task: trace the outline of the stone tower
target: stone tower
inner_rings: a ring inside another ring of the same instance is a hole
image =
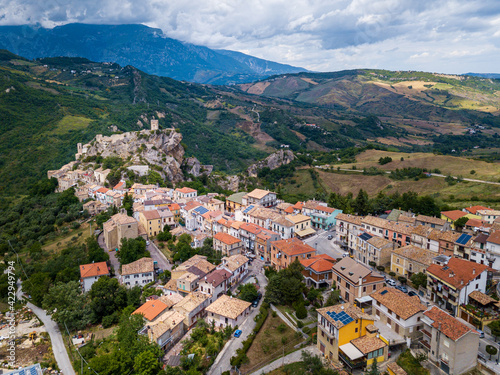
[[[157,119],[152,119],[151,122],[151,130],[158,130],[159,128],[159,123]]]
[[[82,143],[77,143],[77,153],[80,154],[81,154],[83,150]]]

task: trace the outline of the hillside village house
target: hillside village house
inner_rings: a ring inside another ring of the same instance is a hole
[[[239,254],[227,257],[223,257],[221,263],[217,268],[219,269],[223,269],[231,273],[231,275],[229,278],[229,283],[231,286],[234,285],[245,278],[249,271],[249,260],[246,256]]]
[[[397,246],[396,243],[382,237],[380,237],[364,232],[356,238],[355,246],[352,250],[353,257],[363,263],[368,265],[371,261],[378,265],[384,265],[390,263],[391,252]]]
[[[107,249],[113,249],[121,247],[121,240],[124,238],[130,239],[131,238],[135,238],[139,236],[139,223],[133,218],[123,213],[119,213],[114,215],[106,222],[103,225],[104,238]]]
[[[457,241],[461,234],[448,230],[444,231],[443,231],[439,237],[439,253],[448,256],[453,256],[456,242]]]
[[[108,267],[106,262],[99,262],[95,263],[80,265],[80,281],[83,293],[89,291],[94,283],[101,277],[110,275]]]
[[[311,227],[311,218],[307,216],[300,214],[295,215],[288,215],[286,218],[294,223],[294,232],[296,237],[303,238],[311,235],[317,232]]]
[[[210,296],[210,303],[211,303],[221,296],[225,294],[229,288],[230,280],[232,273],[224,269],[216,269],[204,277],[199,283],[199,291]]]
[[[345,257],[333,266],[333,276],[336,283],[336,287],[340,292],[340,296],[346,301],[353,303],[356,298],[367,296],[383,287],[385,281],[383,276],[371,270],[371,269],[349,257]]]
[[[306,259],[310,258],[316,254],[316,250],[303,242],[297,238],[292,238],[290,239],[275,241],[271,242],[271,266],[279,271],[287,267],[296,260]]]
[[[143,257],[143,258],[128,264],[122,265],[121,277],[120,275],[122,284],[129,288],[133,288],[135,286],[139,286],[141,287],[151,282],[155,281],[155,277],[154,262],[152,258]]]
[[[242,206],[259,205],[265,207],[272,207],[276,206],[277,202],[276,203],[277,198],[276,193],[270,191],[259,189],[254,189],[253,191],[248,193],[242,197]]]
[[[241,326],[241,325],[250,312],[251,303],[235,298],[228,296],[224,294],[219,298],[213,302],[206,308],[207,318],[207,323],[211,325],[213,321],[215,326],[220,328]]]
[[[432,264],[432,260],[437,254],[432,251],[420,248],[413,245],[409,245],[393,250],[391,258],[391,271],[399,275],[409,278],[414,274],[419,273],[424,273],[427,267]]]
[[[178,312],[184,316],[184,323],[189,330],[195,325],[197,321],[205,316],[205,309],[208,305],[210,300],[210,296],[199,292],[193,292],[184,297],[182,301],[178,303],[173,306],[173,310]]]
[[[263,228],[255,224],[248,223],[244,223],[239,225],[240,238],[243,242],[244,248],[252,253],[255,253],[256,242],[256,238],[259,233],[266,228]]]
[[[497,230],[489,236],[486,240],[485,249],[486,247],[486,258],[491,265],[492,268],[496,270],[500,270],[500,230]]]
[[[477,357],[479,345],[479,333],[467,326],[437,307],[435,305],[425,312],[422,321],[424,325],[422,330],[423,334],[422,345],[427,352],[428,358],[442,370],[446,373],[452,375],[456,375],[466,373],[475,367],[477,363]]]
[[[242,211],[243,217],[242,221],[255,224],[266,229],[271,229],[273,219],[277,218],[279,215],[275,210],[268,208],[259,206],[255,206],[251,205],[246,209]]]
[[[340,213],[342,213],[342,210],[320,205],[318,205],[310,215],[313,229],[320,229],[327,230],[336,226],[336,216]]]
[[[421,330],[422,324],[421,320],[423,313],[427,308],[426,305],[422,304],[418,296],[411,296],[396,289],[391,287],[385,287],[369,295],[371,296],[373,305],[372,310],[377,320],[386,325],[393,331],[405,339],[409,339],[413,340],[422,337]],[[409,345],[409,340],[405,342]]]
[[[162,209],[157,211],[160,217],[160,224],[162,231],[165,226],[165,225],[169,225],[170,229],[176,225],[174,214],[167,208],[168,209]]]
[[[471,292],[476,291],[486,293],[487,278],[488,278],[487,272],[488,266],[457,258],[452,258],[445,264],[432,264],[426,269],[427,277],[427,290],[431,300],[439,306],[452,312],[454,316],[459,316],[459,306],[463,304],[468,304],[468,297]]]
[[[274,232],[267,230],[263,230],[256,235],[256,255],[260,257],[260,259],[265,261],[270,262],[271,256],[271,242],[280,240],[280,235]]]
[[[144,327],[140,332],[140,334],[145,334],[149,338],[150,342],[157,344],[163,351],[166,351],[178,342],[183,336],[185,332],[184,327],[184,316],[176,311],[168,311],[163,313],[160,319],[154,324],[150,324]]]
[[[300,263],[304,268],[302,272],[304,278],[307,286],[313,286],[316,288],[318,288],[326,286],[331,287],[333,278],[332,275],[332,268],[336,261],[335,259],[326,254],[320,254],[311,257],[307,259],[300,259]]]
[[[182,187],[184,188],[179,188],[175,189],[173,199],[176,201],[183,199],[185,200],[188,199],[193,199],[197,197],[197,190],[187,187]]]
[[[469,219],[481,219],[481,217],[461,210],[452,210],[450,211],[445,211],[441,212],[441,219],[442,219],[450,223],[451,229],[455,230],[456,229],[454,223],[454,222],[460,218],[465,217]]]
[[[429,226],[436,229],[444,231],[449,229],[450,231],[451,227],[450,223],[445,220],[439,218],[427,216],[425,215],[418,215],[415,219],[415,225],[422,225]]]
[[[336,216],[337,221],[336,226],[336,237],[337,241],[344,250],[349,250],[349,238],[353,236],[357,236],[362,224],[362,218],[358,216],[341,213]]]
[[[242,200],[245,195],[248,193],[244,192],[240,192],[231,195],[226,198],[225,207],[226,211],[233,213],[241,209],[243,206]]]
[[[223,232],[219,232],[214,235],[213,240],[213,246],[215,251],[221,251],[223,255],[228,256],[239,254],[242,252],[242,242],[241,240]]]
[[[500,217],[500,210],[485,209],[487,210],[482,209],[477,211],[476,214],[483,221],[489,224],[494,224],[492,223]]]
[[[153,210],[149,211],[144,211],[139,214],[139,220],[146,230],[148,237],[153,237],[160,233],[163,229],[162,222],[162,218],[157,210]]]
[[[289,220],[287,216],[283,215],[281,215],[272,220],[271,227],[272,231],[280,234],[281,239],[288,239],[294,237],[294,232],[295,224],[293,221]]]
[[[346,303],[318,309],[317,347],[324,357],[334,362],[342,361],[349,371],[365,368],[375,360],[378,362],[386,360],[388,351],[386,342],[376,336],[377,329],[373,325],[374,319],[352,304]]]
[[[415,227],[411,229],[411,244],[419,247],[425,249],[438,253],[439,251],[439,239],[442,233],[442,232],[436,229],[424,225],[420,225]]]
[[[154,300],[152,299],[147,301],[131,314],[142,315],[147,323],[152,323],[156,322],[161,315],[168,310],[168,305],[163,302],[159,300]]]

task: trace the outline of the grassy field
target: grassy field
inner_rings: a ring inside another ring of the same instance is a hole
[[[294,351],[294,346],[303,341],[302,336],[296,335],[296,332],[286,325],[278,316],[274,317],[270,312],[264,324],[255,338],[247,353],[250,362],[243,365],[240,370],[244,372],[255,370],[280,357],[284,352],[285,354]]]
[[[76,116],[66,115],[56,124],[56,128],[49,133],[54,134],[60,135],[65,134],[71,131],[77,131],[75,130],[85,129],[92,120],[88,118],[80,116]]]
[[[429,170],[439,169],[442,174],[446,175],[450,174],[454,176],[460,175],[464,177],[497,182],[500,180],[500,163],[489,163],[482,161],[446,155],[436,155],[428,153],[409,153],[391,152],[376,150],[367,150],[356,157],[356,163],[343,164],[339,167],[350,169],[354,164],[357,169],[363,169],[369,167],[375,167],[385,170],[392,170],[411,167],[426,168]],[[393,161],[384,165],[379,165],[378,160],[382,157],[391,157]],[[469,174],[473,169],[476,174]]]
[[[84,223],[79,228],[75,230],[71,229],[66,234],[62,234],[55,239],[47,243],[42,248],[47,251],[56,251],[61,250],[71,245],[79,245],[85,243],[86,239],[90,236],[89,223]],[[94,223],[93,227],[96,229],[96,225]]]

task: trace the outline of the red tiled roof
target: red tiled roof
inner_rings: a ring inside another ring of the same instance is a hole
[[[133,312],[133,314],[143,314],[144,318],[150,321],[154,320],[157,316],[168,308],[168,305],[163,302],[159,300],[149,300]]]
[[[423,313],[434,322],[431,325],[449,338],[455,341],[457,340],[469,332],[477,332],[459,321],[444,311],[435,306],[434,306],[428,310]]]
[[[240,225],[240,230],[244,230],[251,233],[256,234],[260,233],[264,228],[263,228],[256,224],[250,223],[245,223]]]
[[[479,219],[469,219],[465,225],[467,226],[474,227],[481,227],[483,225],[483,221]]]
[[[432,264],[427,268],[426,272],[434,276],[459,289],[461,289],[483,272],[488,268],[488,266],[458,258],[451,258],[445,266],[434,264]]]
[[[294,209],[301,210],[303,208],[304,204],[304,202],[300,202],[300,201],[298,202],[292,206]]]
[[[309,268],[317,273],[331,271],[334,263],[335,263],[335,260],[331,261],[325,259],[312,257],[313,258],[307,259],[301,259],[300,262],[305,268]]]
[[[104,193],[105,195],[106,191],[107,193],[109,189],[102,187],[98,189],[97,192]]]
[[[290,256],[307,253],[315,252],[316,250],[310,246],[304,243],[300,240],[295,237],[294,238],[275,241],[272,241],[271,244],[284,253]]]
[[[498,244],[500,244],[500,231],[495,231],[488,237],[487,242]]]
[[[450,211],[444,211],[440,213],[444,216],[445,216],[453,221],[454,221],[462,217],[467,215],[468,214],[464,212],[459,210],[454,210]]]
[[[177,188],[176,191],[179,192],[186,194],[189,193],[197,192],[197,190],[187,187],[182,187],[184,188]]]
[[[335,208],[328,207],[320,205],[317,205],[315,209],[319,211],[323,211],[331,214],[332,213],[335,211]]]
[[[180,210],[180,206],[176,203],[174,203],[169,205],[168,204],[168,208],[172,211]]]
[[[472,206],[465,209],[472,214],[477,214],[475,213],[479,210],[493,210],[490,208],[478,205],[474,206]]]
[[[231,245],[241,242],[241,240],[235,237],[228,234],[221,232],[219,232],[215,234],[213,238],[222,242],[226,244]]]
[[[94,263],[82,265],[80,265],[80,270],[81,278],[93,277],[98,276],[108,275],[109,271],[106,262],[97,262],[99,263]]]
[[[288,207],[283,211],[289,214],[292,214],[294,211],[294,207],[292,206],[290,206]]]
[[[192,202],[188,202],[184,207],[184,210],[187,211],[189,211],[199,206],[202,206],[202,204],[196,201],[190,201]]]
[[[145,218],[147,220],[154,220],[159,219],[161,218],[157,210],[149,210],[147,211],[143,211],[142,214]]]

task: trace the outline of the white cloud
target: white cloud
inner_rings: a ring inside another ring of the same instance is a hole
[[[434,0],[424,1],[402,0],[294,0],[141,0],[0,0],[0,24],[39,23],[46,27],[73,22],[110,24],[139,23],[161,28],[168,37],[210,47],[236,50],[270,60],[304,67],[313,70],[329,71],[363,67],[372,67],[392,69],[409,69],[458,73],[469,71],[498,71],[497,64],[500,56],[499,47],[500,2],[492,0],[477,1],[461,0]]]

